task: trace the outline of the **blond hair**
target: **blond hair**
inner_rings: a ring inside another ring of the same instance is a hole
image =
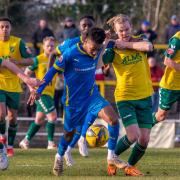
[[[55,43],[55,38],[52,36],[48,36],[43,39],[43,44],[47,41],[54,41]]]
[[[131,23],[130,19],[127,15],[121,14],[119,14],[113,17],[107,21],[107,24],[113,28],[114,29],[115,22],[116,23],[122,24],[128,21],[131,25]]]

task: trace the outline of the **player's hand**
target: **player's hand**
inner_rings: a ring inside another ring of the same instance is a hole
[[[30,78],[28,77],[24,79],[24,82],[30,86],[32,88],[38,87],[45,82],[43,81],[45,80],[41,80],[34,78]]]
[[[35,102],[35,101],[39,99],[41,95],[36,92],[37,91],[32,91],[30,94],[30,96],[27,102],[27,105],[28,103],[31,107]]]
[[[112,31],[109,30],[105,31],[106,37],[106,39],[110,39],[111,37],[111,32]]]
[[[18,65],[18,61],[15,60],[11,58],[7,59],[7,60],[15,64],[16,65]]]
[[[115,42],[115,47],[117,47],[119,49],[125,49],[126,48],[125,43],[127,43],[119,39],[118,38]]]

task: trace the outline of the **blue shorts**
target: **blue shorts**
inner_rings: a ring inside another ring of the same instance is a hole
[[[90,113],[96,116],[98,116],[98,114],[101,110],[102,109],[105,107],[110,105],[110,103],[105,99],[98,93],[99,94],[97,94],[93,96],[92,95],[91,101],[88,108],[88,113]]]
[[[85,103],[81,104],[81,107],[75,107],[65,106],[64,109],[65,114],[64,115],[64,130],[68,132],[70,132],[77,128],[78,126],[82,126],[83,125],[86,118],[86,115],[89,113],[94,114],[92,115],[98,116],[98,113],[105,107],[110,105],[110,103],[106,100],[98,93],[98,94],[91,96],[91,98],[87,101]]]

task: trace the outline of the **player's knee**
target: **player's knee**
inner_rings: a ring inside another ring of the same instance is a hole
[[[4,112],[0,112],[0,121],[4,121],[5,119],[6,114]]]
[[[164,121],[165,120],[167,115],[167,111],[163,111],[159,113],[158,112],[156,117],[159,122],[162,121]]]
[[[74,130],[70,132],[66,132],[65,130],[64,135],[64,137],[67,142],[71,142],[71,141],[73,138],[73,136],[75,132],[75,130]]]
[[[35,119],[35,123],[39,125],[42,125],[44,121],[43,119]]]
[[[140,144],[144,147],[147,147],[150,139],[150,136],[148,135],[142,135],[144,136],[140,136],[138,140],[139,144]]]
[[[7,117],[10,124],[16,124],[17,118],[14,114],[10,113],[12,114],[8,114],[8,117]]]
[[[52,117],[47,120],[51,122],[56,122],[57,118],[57,116],[56,115],[52,115],[54,116],[50,116]]]
[[[109,121],[109,125],[114,126],[114,125],[118,125],[119,123],[118,119],[111,119],[110,117]]]
[[[136,142],[137,140],[138,142],[139,137],[139,133],[137,132],[133,132],[129,134],[127,134],[128,140],[132,143]]]

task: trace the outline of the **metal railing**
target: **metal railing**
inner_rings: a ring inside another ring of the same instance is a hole
[[[166,44],[154,44],[154,49],[167,49],[168,45]],[[40,48],[40,52],[44,51],[42,49],[42,43],[38,43],[37,46],[38,47]],[[33,44],[29,42],[28,44],[27,42],[27,46],[31,48],[33,48]],[[58,43],[55,44],[58,45]]]

